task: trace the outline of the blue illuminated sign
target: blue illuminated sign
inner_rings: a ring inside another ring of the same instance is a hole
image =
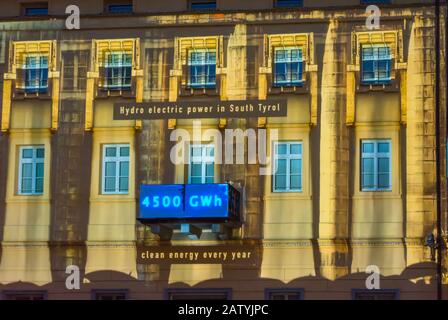
[[[197,219],[227,219],[237,215],[239,204],[239,194],[234,188],[227,184],[183,184],[179,185],[142,185],[140,192],[140,212],[139,219],[143,220],[152,219],[188,219],[192,220]]]

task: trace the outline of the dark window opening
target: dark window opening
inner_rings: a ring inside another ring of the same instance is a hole
[[[303,290],[299,289],[267,289],[266,292],[266,296],[267,300],[302,300],[303,298]]]
[[[303,5],[303,0],[276,0],[275,3],[275,7],[280,8],[287,8],[298,7],[302,7]]]
[[[190,4],[190,9],[193,10],[205,10],[216,9],[217,7],[216,1],[202,1],[199,0],[195,1],[191,1]]]
[[[191,290],[173,289],[167,291],[167,299],[170,300],[231,300],[230,290],[209,290],[205,289]]]
[[[35,3],[23,4],[22,7],[22,15],[27,16],[43,16],[48,15],[48,3],[44,2],[42,3]]]
[[[353,299],[356,300],[397,300],[398,298],[398,291],[396,290],[354,290],[353,293]]]
[[[128,297],[128,290],[94,290],[93,293],[93,299],[96,300],[126,300]]]
[[[46,298],[46,292],[44,291],[11,291],[7,292],[3,292],[3,298],[6,300],[45,300]]]
[[[111,4],[107,6],[107,12],[110,13],[132,13],[133,11],[133,5],[131,4]]]
[[[391,2],[391,0],[361,0],[361,4],[390,4]]]

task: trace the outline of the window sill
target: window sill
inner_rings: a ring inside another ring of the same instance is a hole
[[[353,200],[365,200],[386,199],[391,199],[389,200],[398,199],[402,200],[402,195],[398,193],[395,193],[391,191],[372,191],[360,192],[360,191],[355,194],[352,197]]]
[[[295,94],[300,95],[309,93],[309,88],[305,82],[301,85],[293,86],[275,86],[273,85],[269,87],[268,92],[268,93],[272,95],[289,94]]]
[[[107,203],[114,202],[136,202],[136,198],[133,196],[128,195],[130,194],[101,194],[90,198],[88,202],[103,202]]]
[[[263,197],[263,200],[276,200],[289,199],[306,200],[310,200],[312,199],[311,195],[307,194],[304,194],[303,191],[301,192],[271,192],[270,194]]]
[[[199,88],[183,87],[180,91],[179,95],[180,97],[199,96],[219,96],[219,92],[217,88],[216,87],[212,88]]]
[[[394,80],[391,80],[391,82],[382,84],[371,84],[361,83],[357,86],[356,91],[357,93],[378,92],[399,92],[400,88],[398,82]]]

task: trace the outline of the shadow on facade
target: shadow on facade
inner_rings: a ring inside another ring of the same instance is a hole
[[[166,280],[156,279],[149,281],[139,280],[128,274],[111,270],[97,271],[86,274],[81,280],[81,290],[68,291],[65,287],[65,280],[57,281],[41,286],[21,281],[0,285],[0,291],[46,291],[50,299],[88,299],[92,291],[98,289],[128,289],[130,299],[162,299],[166,289],[184,289],[233,288],[233,299],[264,299],[264,289],[305,289],[305,298],[316,299],[322,298],[345,299],[350,298],[352,289],[366,289],[365,283],[368,274],[361,272],[353,273],[339,278],[333,281],[320,276],[308,276],[294,279],[286,284],[278,279],[263,278],[259,276],[259,269],[249,268],[243,272],[241,267],[237,268],[223,267],[223,277],[219,279],[209,279],[192,286],[182,282],[170,283]],[[381,289],[404,290],[400,298],[417,299],[436,299],[436,263],[426,262],[412,265],[403,270],[402,274],[380,277]],[[444,290],[448,289],[448,285],[444,285]]]

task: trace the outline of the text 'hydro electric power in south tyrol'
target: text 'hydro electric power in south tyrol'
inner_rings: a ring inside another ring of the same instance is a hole
[[[173,185],[142,185],[140,192],[140,220],[164,219],[187,219],[191,220],[198,219],[223,219],[225,220],[237,218],[239,211],[239,192],[228,184],[177,184]]]

